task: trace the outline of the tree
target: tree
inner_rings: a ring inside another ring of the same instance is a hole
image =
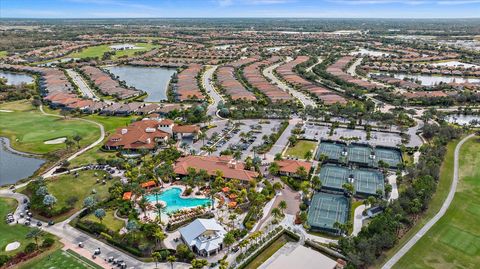
[[[48,194],[44,196],[43,203],[45,205],[50,209],[52,208],[57,201],[56,197],[52,195]]]
[[[199,269],[203,268],[208,265],[208,261],[204,259],[193,259],[191,262],[192,267],[191,268],[195,269]]]
[[[206,133],[202,132],[201,131],[198,135],[198,139],[201,140],[202,140],[202,146],[206,145],[205,144],[205,140],[207,137]]]
[[[46,186],[40,186],[35,193],[38,196],[44,196],[48,194],[48,190]]]
[[[146,210],[149,203],[149,202],[146,198],[145,196],[141,196],[143,197],[138,201],[138,205],[141,209],[144,214],[145,217],[146,215]]]
[[[271,175],[277,175],[279,172],[280,167],[279,167],[278,163],[274,162],[272,162],[268,169],[268,170]]]
[[[229,264],[225,259],[223,259],[219,261],[219,269],[227,269]]]
[[[96,201],[94,197],[90,196],[89,196],[85,198],[83,202],[83,206],[86,208],[90,208],[94,206],[96,203]]]
[[[282,215],[284,214],[284,210],[288,209],[287,208],[287,204],[285,200],[281,200],[283,201],[280,201],[279,205],[279,209],[281,210]]]
[[[61,114],[64,118],[65,120],[70,113],[68,110],[63,109],[61,110],[60,111],[60,116]]]
[[[69,150],[75,143],[71,140],[68,138],[66,138],[64,142],[67,150]]]
[[[79,143],[82,139],[82,137],[78,135],[75,135],[73,138],[73,140],[77,143],[77,147],[80,148],[80,144]]]
[[[312,185],[312,189],[319,190],[321,189],[322,185],[322,183],[318,176],[314,176],[311,181]]]
[[[161,261],[162,257],[161,253],[159,252],[153,252],[152,255],[153,260],[154,258],[155,264],[156,269],[157,267],[157,263]]]
[[[313,154],[312,151],[308,150],[310,151],[308,151],[304,154],[304,158],[308,161],[312,159],[313,158]]]
[[[96,209],[94,213],[95,217],[99,219],[102,224],[103,219],[106,215],[106,211],[104,210],[105,209],[100,208]]]
[[[171,266],[171,269],[173,269],[173,263],[177,260],[175,256],[171,255],[170,254],[167,258],[167,262],[169,262]]]
[[[157,229],[156,230],[154,234],[155,240],[156,238],[156,243],[157,245],[165,239],[166,237],[165,233],[159,228]]]
[[[300,179],[305,180],[308,176],[308,172],[304,166],[299,166],[296,171],[296,174]]]
[[[228,247],[228,251],[230,250],[230,246],[235,242],[235,238],[232,232],[230,231],[226,233],[223,240],[223,243]]]
[[[354,186],[350,183],[344,183],[342,186],[343,190],[344,188],[346,192],[347,191],[348,192],[346,193],[353,194],[354,190]]]
[[[43,234],[42,230],[38,229],[39,228],[35,228],[29,232],[26,236],[27,239],[33,238],[35,242],[37,250],[38,248],[38,238]]]
[[[272,211],[272,215],[273,215],[275,219],[279,219],[280,218],[282,214],[279,208],[273,208]]]

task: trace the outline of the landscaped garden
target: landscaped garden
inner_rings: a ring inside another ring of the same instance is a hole
[[[300,141],[296,141],[295,145],[293,147],[289,147],[283,156],[287,157],[291,157],[301,159],[305,159],[307,153],[310,152],[312,153],[310,157],[306,159],[310,159],[314,156],[314,151],[318,143],[314,141],[304,140],[298,140]]]
[[[52,218],[56,221],[60,221],[65,219],[82,208],[85,198],[90,196],[99,202],[109,197],[109,188],[117,179],[110,179],[106,172],[97,170],[88,170],[84,171],[79,171],[78,174],[74,173],[66,174],[45,180],[37,180],[30,183],[23,192],[32,198],[32,211],[44,219],[48,219]]]
[[[82,219],[84,220],[96,223],[104,224],[109,230],[111,230],[115,232],[119,232],[125,225],[125,221],[119,219],[114,216],[115,211],[113,210],[106,210],[105,212],[105,216],[100,220],[99,218],[95,216],[94,212],[93,212]]]
[[[0,136],[4,136],[9,138],[13,148],[25,152],[40,154],[45,154],[60,149],[66,148],[67,144],[63,142],[51,142],[56,139],[67,138],[71,141],[70,147],[85,146],[96,140],[101,135],[98,126],[88,122],[72,119],[66,119],[58,117],[44,115],[36,108],[31,105],[29,101],[21,100],[0,105],[0,109],[13,112],[4,113],[0,113]],[[79,137],[78,142],[73,140],[75,137]]]
[[[480,169],[477,168],[480,161],[480,142],[478,137],[469,140],[461,147],[459,162],[459,181],[454,200],[444,216],[431,228],[429,232],[416,243],[413,247],[395,266],[395,268],[451,268],[455,267],[462,268],[474,268],[480,264],[480,234],[478,230],[478,223],[480,219]],[[451,177],[451,173],[447,174]]]

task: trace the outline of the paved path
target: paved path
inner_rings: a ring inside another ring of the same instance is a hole
[[[290,137],[292,129],[294,128],[297,123],[301,122],[301,118],[294,118],[289,120],[289,124],[282,134],[281,135],[276,142],[268,152],[266,155],[266,162],[271,163],[269,162],[273,162],[274,158],[277,153],[282,153],[285,147],[287,146],[288,142],[288,138]]]
[[[105,137],[105,133],[104,126],[101,124],[94,121],[81,118],[71,118],[73,119],[83,121],[94,124],[98,126],[100,130],[100,136],[96,141],[84,148],[83,148],[67,158],[68,159],[65,160],[70,161],[85,152],[103,142],[103,141]],[[60,166],[61,165],[57,164],[42,175],[42,177],[46,178],[52,176],[54,171],[60,167]],[[46,113],[43,109],[43,107],[41,104],[40,109],[41,113],[45,115],[50,116],[58,117],[62,118],[63,116],[59,115]]]
[[[363,221],[364,217],[362,213],[366,208],[366,206],[362,204],[355,209],[354,215],[354,219],[352,235],[355,236],[360,232],[363,225]]]
[[[289,62],[293,60],[291,57],[287,57],[286,61],[277,63],[268,67],[263,70],[263,75],[270,79],[273,82],[280,88],[284,91],[288,92],[301,102],[303,107],[310,106],[315,107],[317,106],[314,100],[313,101],[310,97],[303,93],[292,88],[282,81],[277,78],[273,72],[275,69],[286,62]]]
[[[209,115],[215,117],[220,118],[217,114],[217,107],[220,101],[225,102],[222,96],[218,93],[213,85],[213,74],[217,68],[217,66],[212,66],[207,69],[203,74],[202,81],[204,87],[208,94],[212,99],[213,103],[209,104],[209,105],[207,109],[207,115]]]
[[[382,269],[387,269],[391,268],[422,238],[433,226],[436,223],[441,219],[446,212],[450,205],[454,197],[456,190],[459,178],[459,159],[460,150],[463,144],[469,139],[476,135],[472,134],[460,140],[455,149],[454,156],[454,167],[453,180],[447,197],[438,213],[421,228],[403,247],[382,266]]]

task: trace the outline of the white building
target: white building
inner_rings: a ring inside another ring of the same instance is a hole
[[[184,227],[179,230],[183,241],[189,246],[191,250],[199,255],[204,256],[208,256],[216,254],[223,249],[223,241],[226,231],[215,219],[197,219],[185,227]]]
[[[118,45],[114,45],[110,46],[110,49],[117,51],[121,50],[125,50],[134,49],[135,47],[135,45],[129,44],[120,44]]]

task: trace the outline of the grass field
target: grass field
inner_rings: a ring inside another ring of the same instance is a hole
[[[286,235],[282,235],[276,240],[267,248],[248,264],[245,268],[246,269],[255,269],[257,268],[266,261],[276,252],[288,242],[289,242],[288,236]]]
[[[33,239],[27,239],[26,236],[32,229],[32,228],[22,225],[17,225],[11,226],[7,224],[4,219],[7,214],[14,211],[17,206],[17,201],[13,199],[0,198],[0,218],[2,218],[0,221],[0,255],[12,255],[24,249],[27,244],[34,241]],[[20,247],[16,250],[8,252],[5,252],[5,247],[10,243],[14,242],[17,241],[21,243]],[[38,241],[41,242],[41,239]]]
[[[480,231],[477,226],[480,220],[480,142],[479,137],[468,140],[462,147],[459,160],[459,182],[455,196],[453,201],[446,213],[432,228],[395,266],[396,268],[477,268],[480,264]]]
[[[312,151],[312,159],[315,154],[315,152],[313,152],[317,146],[317,142],[305,140],[299,140],[294,147],[289,147],[285,153],[284,155],[301,159],[304,159],[306,152],[311,151]]]
[[[45,181],[46,182],[49,193],[57,198],[57,203],[55,204],[55,208],[60,208],[67,205],[68,200],[73,197],[77,198],[74,204],[74,209],[63,215],[53,218],[57,222],[62,221],[82,208],[84,199],[88,196],[93,195],[91,191],[95,190],[97,194],[94,194],[98,201],[106,199],[109,194],[108,189],[116,179],[111,180],[107,180],[107,184],[96,183],[96,178],[102,179],[106,172],[102,171],[86,170],[88,171],[79,171],[79,177],[74,178],[73,174],[65,174]],[[97,172],[97,176],[93,175]]]
[[[459,140],[454,140],[448,144],[447,149],[444,160],[441,167],[440,175],[440,179],[438,183],[436,191],[433,196],[429,204],[429,207],[419,219],[417,222],[417,224],[406,233],[393,248],[386,252],[383,256],[379,258],[376,267],[379,268],[384,263],[400,249],[405,245],[407,241],[419,231],[440,209],[444,201],[447,196],[452,182],[453,172],[453,163],[454,150]]]
[[[81,136],[80,146],[85,146],[90,144],[98,138],[100,134],[99,127],[91,123],[72,119],[65,120],[65,119],[52,116],[43,115],[39,110],[32,107],[28,101],[16,101],[0,105],[0,109],[9,110],[14,112],[0,112],[0,136],[5,136],[9,138],[13,147],[18,150],[25,152],[40,154],[44,154],[65,147],[65,143],[55,144],[44,144],[45,141],[51,140],[56,138],[67,137],[71,138],[76,135]]]
[[[49,255],[37,260],[25,264],[20,268],[25,269],[62,269],[66,268],[77,269],[96,269],[103,268],[98,265],[80,256],[72,251],[64,251],[59,249]]]
[[[88,47],[78,52],[74,52],[64,57],[69,58],[80,58],[93,57],[97,57],[101,58],[105,52],[111,51],[110,46],[112,45],[108,44],[106,45],[101,45]],[[139,49],[136,49],[120,51],[117,51],[113,57],[112,55],[112,59],[117,59],[123,56],[133,56],[135,52],[145,52],[150,50],[157,46],[149,43],[135,43],[135,46],[143,48]]]
[[[109,229],[113,231],[117,232],[125,226],[125,222],[114,217],[114,211],[112,210],[108,210],[107,209],[105,218],[104,218],[101,223],[100,220],[93,215],[95,214],[90,214],[84,218],[82,219],[84,220],[88,220],[90,221],[104,224]]]
[[[6,57],[7,55],[7,51],[0,51],[0,58]]]

